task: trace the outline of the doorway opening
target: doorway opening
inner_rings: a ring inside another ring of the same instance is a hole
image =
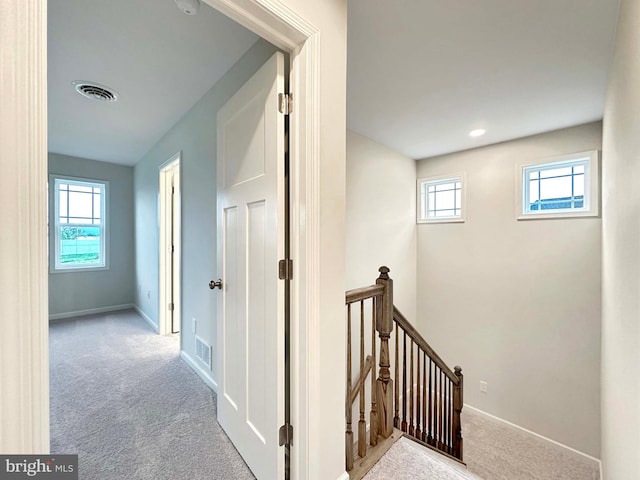
[[[159,274],[159,325],[160,335],[179,334],[181,329],[181,305],[180,301],[181,271],[181,201],[180,178],[180,151],[160,166],[159,177],[159,251],[160,255]]]

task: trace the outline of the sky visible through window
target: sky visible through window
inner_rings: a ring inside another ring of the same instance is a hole
[[[526,169],[526,181],[525,200],[528,212],[536,212],[550,210],[583,209],[585,205],[585,163],[580,163],[550,167],[539,166]]]

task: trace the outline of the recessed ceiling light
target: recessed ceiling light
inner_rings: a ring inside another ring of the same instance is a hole
[[[469,132],[469,135],[472,137],[478,137],[484,135],[486,132],[486,130],[481,128],[479,129],[475,129]]]

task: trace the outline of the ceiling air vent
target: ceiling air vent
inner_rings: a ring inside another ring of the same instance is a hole
[[[106,86],[95,83],[80,81],[76,81],[72,83],[78,93],[88,98],[95,100],[106,102],[115,102],[118,98],[118,93]]]

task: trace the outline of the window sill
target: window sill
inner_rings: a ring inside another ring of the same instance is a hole
[[[464,223],[466,219],[462,218],[444,218],[442,219],[421,219],[417,221],[417,224],[431,224],[452,223]]]
[[[101,266],[81,267],[59,268],[51,267],[49,273],[52,274],[74,273],[83,272],[92,272],[110,270],[110,268],[107,264],[107,266]]]
[[[532,214],[522,214],[516,217],[518,221],[554,219],[580,218],[591,217],[599,217],[599,213],[594,211],[585,211],[581,212],[564,212]]]

